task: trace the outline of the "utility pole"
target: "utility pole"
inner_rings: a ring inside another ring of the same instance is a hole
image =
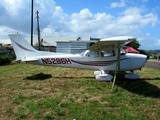
[[[31,7],[31,46],[33,46],[33,0],[32,0]]]
[[[37,17],[36,15],[37,21],[37,26],[38,38],[38,48],[40,51],[41,45],[40,37],[40,33],[39,20],[39,14],[38,16],[39,12],[37,11],[36,13]]]

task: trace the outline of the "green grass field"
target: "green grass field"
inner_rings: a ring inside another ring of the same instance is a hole
[[[0,120],[24,119],[51,120],[53,119],[58,120],[123,120],[158,120],[160,117],[160,75],[159,71],[149,68],[144,67],[141,71],[134,71],[140,75],[140,80],[128,80],[123,77],[124,73],[119,73],[117,77],[115,85],[113,90],[111,92],[112,82],[101,82],[94,79],[93,71],[77,69],[41,66],[25,64],[11,64],[13,65],[0,66]]]

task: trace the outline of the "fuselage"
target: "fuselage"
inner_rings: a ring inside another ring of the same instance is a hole
[[[77,68],[88,69],[95,70],[94,74],[96,79],[99,80],[112,80],[113,76],[108,74],[107,71],[118,71],[116,70],[123,71],[132,71],[138,69],[139,69],[145,65],[146,59],[147,56],[140,54],[128,53],[124,53],[122,49],[120,52],[120,47],[134,40],[135,40],[135,38],[127,36],[115,37],[103,39],[101,39],[94,44],[89,47],[89,50],[87,50],[79,54],[73,54],[55,53],[51,52],[39,51],[35,49],[19,34],[13,34],[8,36],[10,37],[16,56],[16,61],[21,62],[27,62],[27,63],[43,65],[54,66],[64,67]],[[126,78],[133,79],[138,78],[138,76],[134,74],[130,74],[126,76]]]
[[[37,56],[38,60],[36,63],[37,64],[52,66],[67,67],[74,68],[78,68],[96,70],[101,70],[114,71],[116,68],[117,60],[117,56],[92,56],[77,54],[56,54],[52,55],[47,54],[49,55]],[[120,66],[119,71],[122,71],[135,70],[140,68],[143,67],[146,61],[146,56],[141,54],[129,53],[124,54],[120,55]]]

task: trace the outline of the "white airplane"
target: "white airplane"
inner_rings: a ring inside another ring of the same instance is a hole
[[[34,64],[53,66],[65,67],[76,68],[88,69],[95,70],[94,74],[96,79],[98,80],[105,81],[111,81],[114,77],[107,72],[111,71],[115,71],[116,74],[119,71],[131,71],[131,73],[125,75],[125,78],[132,79],[138,79],[138,75],[133,73],[134,70],[140,69],[145,65],[147,56],[146,55],[131,53],[125,53],[120,50],[121,47],[130,42],[134,40],[135,40],[135,38],[128,36],[122,36],[109,38],[101,39],[94,44],[87,50],[79,54],[71,54],[57,53],[51,52],[39,51],[35,49],[19,34],[11,34],[9,36],[11,40],[16,56],[16,61],[29,63]]]

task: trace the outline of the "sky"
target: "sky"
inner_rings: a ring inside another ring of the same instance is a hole
[[[160,4],[159,0],[34,0],[34,14],[38,10],[39,12],[39,17],[41,33],[41,36],[90,36],[94,38],[103,38],[119,36],[132,36],[137,39],[137,40],[141,45],[139,49],[150,50],[160,49]],[[1,0],[0,9],[0,40],[9,40],[8,34],[13,34],[18,32],[24,36],[30,36],[31,6],[31,0]],[[34,16],[34,35],[37,35],[36,28],[36,13]]]

